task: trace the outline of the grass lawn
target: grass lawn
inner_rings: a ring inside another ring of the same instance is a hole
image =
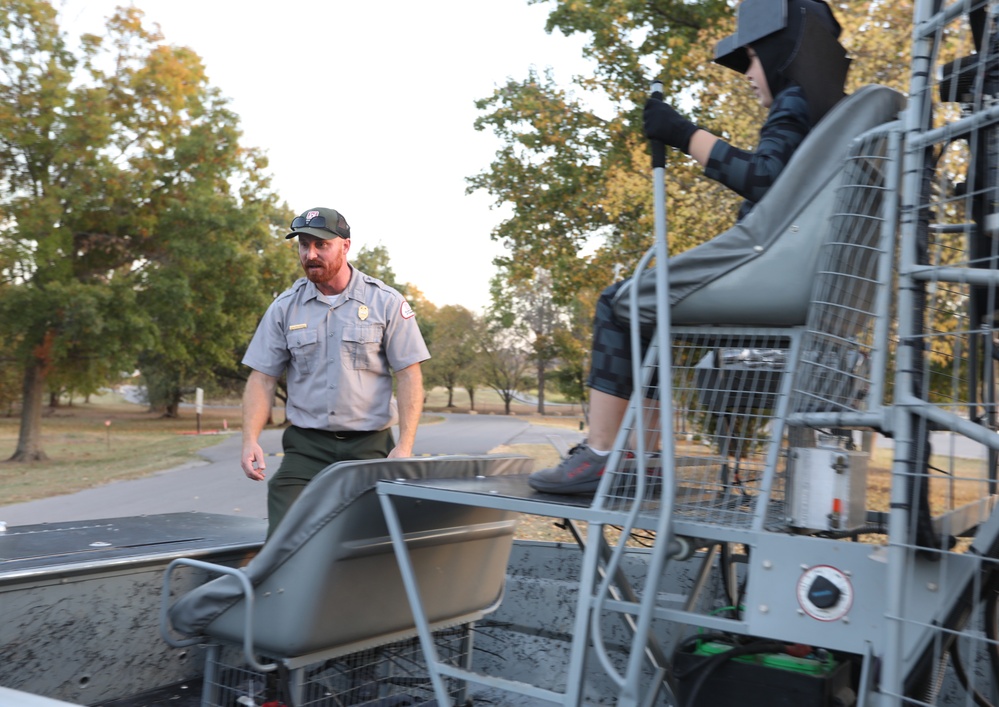
[[[238,425],[239,408],[206,408],[202,416],[201,429],[204,434],[197,435],[197,416],[192,408],[184,408],[179,418],[167,419],[143,406],[127,403],[116,394],[110,393],[47,411],[42,423],[41,446],[50,459],[26,464],[7,461],[16,451],[20,420],[17,416],[0,418],[0,506],[81,490],[117,480],[132,479],[183,464],[196,458],[197,451],[220,441],[219,433],[227,426]]]

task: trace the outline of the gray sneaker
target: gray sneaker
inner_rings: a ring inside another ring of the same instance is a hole
[[[559,494],[583,494],[596,492],[609,455],[598,455],[584,442],[572,448],[567,456],[555,467],[536,471],[529,476],[528,483],[534,489],[541,492]]]

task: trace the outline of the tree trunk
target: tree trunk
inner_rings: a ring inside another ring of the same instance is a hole
[[[446,389],[448,393],[448,400],[447,407],[450,408],[454,407],[453,400],[453,396],[454,390],[453,386],[448,386]]]
[[[19,462],[46,461],[48,457],[41,448],[40,437],[45,381],[45,362],[33,357],[26,366],[24,374],[21,419],[17,448],[9,461]]]
[[[470,402],[470,410],[475,410],[475,401],[474,403],[475,387],[466,388],[469,398]]]
[[[175,419],[179,418],[179,408],[183,395],[179,388],[174,388],[171,392],[165,406],[163,417],[171,419]]]

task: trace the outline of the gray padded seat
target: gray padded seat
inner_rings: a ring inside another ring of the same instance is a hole
[[[308,485],[258,555],[242,570],[254,586],[252,653],[274,659],[319,654],[329,658],[415,635],[414,622],[375,488],[380,479],[462,478],[530,473],[533,462],[529,457],[484,455],[340,462],[327,468]],[[427,615],[435,628],[475,621],[500,603],[517,515],[509,512],[425,501],[399,502],[400,517],[426,603]],[[169,619],[163,633],[178,632],[212,642],[243,644],[246,604],[238,578],[223,575],[181,596],[166,612]]]
[[[669,259],[671,322],[675,325],[731,324],[787,327],[805,324],[820,252],[828,235],[837,184],[853,138],[896,118],[904,105],[903,95],[885,86],[870,85],[856,91],[836,105],[810,133],[766,195],[741,222],[707,242]],[[640,274],[638,292],[640,321],[645,325],[655,325],[656,302],[654,268]],[[614,312],[622,321],[630,321],[629,302],[633,279],[620,289],[614,302]]]

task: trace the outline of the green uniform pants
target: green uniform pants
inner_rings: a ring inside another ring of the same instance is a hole
[[[375,432],[335,432],[290,426],[284,431],[282,439],[284,455],[277,473],[268,481],[268,537],[272,534],[287,511],[305,487],[314,477],[331,464],[342,461],[385,458],[395,445],[391,429]]]

